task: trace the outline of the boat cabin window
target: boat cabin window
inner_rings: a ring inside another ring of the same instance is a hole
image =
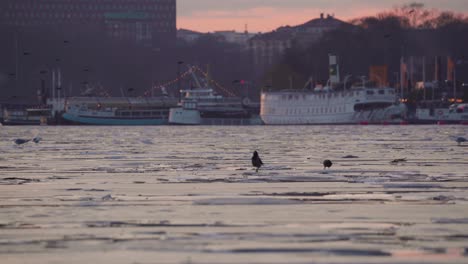
[[[28,116],[46,116],[48,115],[48,111],[46,110],[36,110],[34,111],[28,111]]]
[[[385,91],[384,90],[380,90],[377,92],[381,95],[384,95],[385,93]]]
[[[367,93],[365,94],[370,95],[374,95],[374,91],[371,91],[369,90],[365,92]]]

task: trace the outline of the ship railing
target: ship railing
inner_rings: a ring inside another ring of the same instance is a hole
[[[228,97],[226,98],[191,98],[183,99],[183,101],[194,101],[206,103],[204,102],[222,103],[236,103],[240,104],[242,103],[240,99],[238,98],[232,98]]]

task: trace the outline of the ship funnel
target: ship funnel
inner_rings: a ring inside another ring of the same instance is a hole
[[[339,66],[337,62],[337,56],[332,54],[329,54],[329,74],[330,86],[333,87],[333,85],[339,83],[340,81]]]

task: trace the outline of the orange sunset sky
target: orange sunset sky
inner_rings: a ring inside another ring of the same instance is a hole
[[[265,32],[273,30],[281,26],[300,24],[312,19],[319,17],[320,13],[330,14],[334,14],[336,18],[346,21],[353,18],[371,15],[390,10],[397,6],[401,6],[412,2],[423,3],[426,8],[468,14],[468,0],[424,0],[414,1],[392,0],[177,0],[177,27],[187,29],[203,32],[209,32],[221,30],[230,30],[243,31],[247,23],[249,32]]]

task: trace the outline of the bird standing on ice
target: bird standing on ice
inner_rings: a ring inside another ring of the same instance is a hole
[[[15,144],[20,145],[24,144],[30,141],[29,139],[25,139],[17,138],[19,139],[15,139],[14,142]]]
[[[333,161],[328,160],[324,160],[323,163],[324,169],[329,168],[331,167],[333,163],[331,162]]]
[[[257,173],[259,169],[263,164],[263,163],[259,156],[257,151],[254,151],[253,155],[251,159],[252,160],[252,164],[255,168],[256,166],[256,171]]]
[[[467,139],[463,137],[458,137],[454,140],[459,144],[457,145],[462,145],[460,144],[467,141]]]

